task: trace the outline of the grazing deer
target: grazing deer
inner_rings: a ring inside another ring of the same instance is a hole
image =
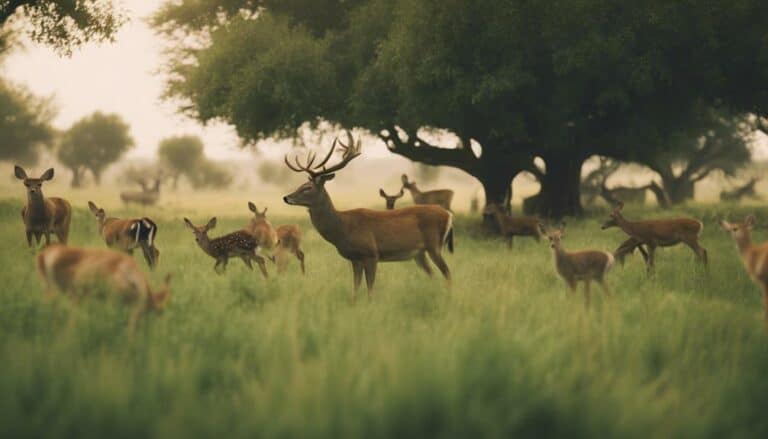
[[[513,240],[514,236],[528,236],[533,237],[537,242],[541,239],[540,223],[538,218],[521,216],[517,217],[506,214],[499,205],[493,204],[488,204],[484,210],[484,214],[494,216],[502,235],[508,239],[507,243],[509,248],[513,248]]]
[[[145,259],[149,267],[153,269],[156,265],[159,257],[159,251],[154,244],[157,232],[157,225],[150,219],[146,217],[134,219],[122,219],[107,217],[104,209],[98,207],[90,200],[87,205],[97,219],[99,235],[103,238],[108,247],[132,254],[137,247],[141,248]]]
[[[50,234],[54,233],[61,244],[67,243],[71,217],[71,206],[69,202],[61,198],[50,197],[46,199],[42,192],[42,186],[45,181],[50,181],[54,176],[54,169],[50,168],[42,174],[40,178],[29,178],[23,168],[17,165],[14,169],[16,178],[22,180],[27,190],[27,203],[22,209],[21,214],[25,227],[28,246],[32,248],[32,236],[35,237],[36,245],[40,243],[41,236],[45,236],[45,245],[50,245]]]
[[[129,320],[129,329],[133,330],[140,316],[147,311],[161,312],[170,299],[169,283],[171,275],[167,274],[163,286],[157,290],[153,291],[144,275],[132,257],[124,253],[106,249],[93,249],[53,245],[43,250],[37,257],[37,269],[48,295],[53,296],[56,290],[76,298],[94,288],[105,287],[111,290],[127,303],[132,304],[133,311]]]
[[[454,194],[452,190],[445,189],[441,190],[434,190],[422,192],[418,188],[415,181],[409,181],[407,175],[403,173],[402,178],[402,188],[409,190],[412,196],[414,204],[421,205],[438,205],[450,211],[450,207]]]
[[[426,261],[427,254],[446,279],[450,281],[450,270],[441,253],[443,246],[447,241],[449,251],[453,251],[452,213],[438,206],[413,206],[400,209],[380,211],[368,209],[336,210],[324,184],[334,178],[335,172],[341,170],[351,161],[360,155],[360,143],[355,143],[348,132],[349,146],[336,139],[326,157],[313,167],[315,155],[311,153],[303,166],[296,157],[294,167],[285,156],[285,164],[295,172],[305,172],[309,177],[309,181],[301,185],[292,193],[283,198],[287,204],[307,207],[313,225],[324,239],[334,245],[341,256],[350,261],[353,269],[354,300],[364,272],[370,299],[374,284],[378,262],[413,260],[429,275],[433,272]],[[339,143],[344,154],[340,162],[330,167],[325,166]]]
[[[389,195],[385,193],[383,189],[379,188],[379,195],[385,199],[386,207],[387,210],[394,210],[396,201],[404,195],[404,190],[401,188],[399,192],[395,195]]]
[[[619,262],[623,267],[626,256],[633,254],[635,249],[639,250],[645,262],[647,262],[648,258],[648,253],[644,248],[641,242],[634,238],[630,237],[622,243],[619,246],[613,253],[615,260]]]
[[[277,264],[278,273],[282,273],[287,265],[287,256],[291,254],[295,256],[300,262],[302,274],[305,274],[304,254],[300,247],[301,239],[301,234],[298,225],[283,225],[275,229],[267,219],[266,214],[267,208],[260,212],[253,202],[249,202],[248,207],[255,214],[244,230],[254,237],[259,245],[264,249],[272,251],[272,255],[271,259]]]
[[[592,280],[598,281],[607,296],[611,295],[610,289],[605,282],[604,277],[614,264],[614,256],[609,252],[594,250],[587,250],[575,252],[568,252],[564,250],[561,242],[564,237],[565,222],[557,229],[548,231],[540,224],[541,233],[548,237],[553,253],[557,272],[564,280],[572,293],[576,291],[577,283],[580,280],[585,282],[585,304],[588,308],[590,301],[590,285]]]
[[[625,204],[619,203],[611,212],[609,219],[602,226],[603,230],[612,227],[619,227],[628,235],[640,244],[644,244],[647,248],[648,256],[646,262],[649,273],[655,266],[655,251],[657,247],[668,247],[683,243],[689,246],[705,267],[708,265],[707,251],[699,243],[699,238],[703,229],[703,222],[689,218],[681,218],[650,220],[632,221],[625,219],[621,213]]]
[[[724,220],[719,221],[722,229],[729,233],[737,245],[742,259],[743,264],[747,272],[752,278],[762,289],[764,301],[764,316],[768,324],[768,242],[764,242],[756,245],[752,243],[751,234],[752,229],[755,223],[755,217],[749,214],[741,223],[730,223]]]
[[[255,260],[265,278],[268,277],[264,258],[258,254],[258,244],[253,236],[242,230],[234,232],[212,239],[208,237],[207,232],[215,227],[217,220],[213,216],[205,226],[200,227],[196,226],[188,219],[184,218],[185,225],[191,229],[200,248],[207,254],[215,259],[214,271],[219,274],[224,273],[229,257],[240,257],[249,269],[254,269],[250,260]]]
[[[159,199],[160,191],[160,186],[163,178],[160,176],[155,179],[154,185],[152,188],[148,188],[146,183],[144,180],[138,181],[142,188],[142,191],[131,191],[121,192],[120,196],[122,201],[126,204],[132,203],[139,204],[144,206],[155,205]]]

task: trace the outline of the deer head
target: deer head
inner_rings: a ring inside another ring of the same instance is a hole
[[[549,229],[540,223],[539,228],[542,235],[546,236],[550,242],[550,247],[555,250],[561,250],[561,242],[565,237],[565,231],[566,223],[561,221],[560,227],[553,229],[551,228]]]
[[[402,184],[402,188],[411,190],[416,189],[416,183],[413,181],[409,181],[408,176],[404,173],[401,177]]]
[[[52,167],[46,171],[38,178],[29,178],[23,168],[17,165],[14,168],[15,175],[17,179],[22,180],[27,190],[29,196],[39,196],[42,192],[42,184],[46,181],[52,180],[54,176],[54,170]]]
[[[256,206],[253,202],[248,202],[249,211],[250,209],[254,214],[254,219],[259,220],[265,221],[266,219],[266,213],[268,208],[264,207],[263,211],[259,212],[258,208]]]
[[[624,202],[619,202],[612,210],[609,215],[609,219],[604,222],[600,229],[604,230],[613,227],[618,227],[618,221],[622,219],[621,211],[624,206]]]
[[[150,296],[148,298],[147,307],[156,312],[162,312],[171,299],[170,282],[172,278],[172,274],[168,273],[164,279],[162,286],[155,292],[149,292]]]
[[[213,216],[205,226],[196,226],[188,219],[184,217],[184,221],[187,227],[191,229],[195,237],[196,242],[202,247],[206,245],[209,241],[207,234],[208,231],[216,227],[217,218]]]
[[[731,223],[725,220],[721,220],[720,223],[721,228],[730,234],[733,239],[737,242],[747,241],[751,240],[751,231],[755,223],[755,216],[750,214],[746,216],[742,222]]]
[[[286,204],[310,207],[315,206],[327,199],[327,193],[323,185],[335,177],[335,172],[341,170],[351,161],[361,154],[361,145],[359,139],[356,143],[349,132],[347,145],[335,139],[330,150],[323,160],[315,166],[314,162],[316,157],[314,153],[310,152],[307,157],[305,164],[301,164],[297,158],[294,159],[295,165],[289,162],[287,155],[284,159],[286,165],[295,172],[303,172],[307,174],[309,181],[301,185],[292,193],[283,197]],[[342,160],[335,165],[328,167],[326,165],[338,144],[343,152]]]
[[[105,220],[106,215],[104,209],[102,208],[98,208],[92,201],[88,201],[88,205],[91,212],[96,216],[97,220],[101,223]]]
[[[389,195],[385,193],[383,189],[380,188],[379,195],[386,200],[386,209],[390,210],[394,209],[396,201],[404,195],[404,190],[401,188],[399,192],[395,195]]]

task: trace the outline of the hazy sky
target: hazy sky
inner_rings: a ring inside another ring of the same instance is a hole
[[[122,0],[123,5],[128,9],[131,20],[120,30],[114,43],[88,45],[74,52],[71,58],[61,57],[49,48],[29,44],[23,49],[11,55],[7,61],[4,71],[13,81],[27,85],[36,94],[54,96],[59,112],[54,122],[57,128],[66,128],[80,118],[97,110],[118,113],[129,123],[136,145],[128,157],[152,157],[159,140],[168,136],[190,133],[203,137],[208,156],[222,159],[252,156],[238,147],[238,139],[229,127],[219,125],[204,127],[195,122],[176,114],[174,105],[160,100],[163,89],[163,77],[158,73],[163,61],[161,54],[162,40],[155,35],[143,19],[161,5],[163,0]]]

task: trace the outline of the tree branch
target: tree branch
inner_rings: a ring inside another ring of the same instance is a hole
[[[406,132],[408,139],[404,141],[400,136],[395,125],[391,125],[386,128],[387,134],[380,132],[377,134],[391,152],[421,163],[432,165],[436,165],[449,166],[461,169],[472,174],[477,164],[478,159],[473,153],[471,149],[466,147],[449,149],[445,148],[441,148],[430,144],[417,136]]]

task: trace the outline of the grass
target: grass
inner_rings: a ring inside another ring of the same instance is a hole
[[[172,301],[163,315],[147,318],[132,341],[126,337],[127,310],[106,301],[87,300],[77,306],[63,298],[46,302],[33,269],[34,251],[26,249],[17,199],[0,202],[0,237],[5,244],[0,256],[0,418],[0,437],[199,437],[222,436],[304,437],[641,437],[767,437],[768,339],[762,320],[761,297],[741,267],[732,241],[714,225],[719,213],[714,207],[694,206],[687,213],[705,220],[703,244],[709,250],[712,268],[706,275],[686,247],[658,251],[656,277],[647,279],[640,256],[633,257],[607,277],[616,295],[607,301],[595,287],[592,308],[585,311],[581,296],[567,299],[563,282],[556,275],[547,245],[519,238],[510,252],[503,241],[480,239],[467,217],[457,218],[457,253],[447,258],[456,279],[449,291],[438,277],[430,280],[412,263],[382,264],[372,302],[362,294],[354,306],[350,304],[351,268],[312,230],[305,213],[297,209],[294,217],[273,218],[273,224],[299,221],[304,231],[308,276],[302,277],[293,261],[286,276],[266,280],[234,259],[223,277],[213,274],[213,261],[197,249],[178,212],[166,210],[159,217],[160,270],[150,276],[156,285],[167,271],[175,272]],[[598,215],[569,224],[565,247],[613,249],[623,238],[619,230],[600,232]],[[91,215],[77,203],[70,240],[75,245],[101,246]],[[245,208],[242,217],[222,218],[212,235],[239,228],[246,220]],[[207,212],[186,210],[195,222],[203,222]],[[629,209],[628,218],[641,215]]]

